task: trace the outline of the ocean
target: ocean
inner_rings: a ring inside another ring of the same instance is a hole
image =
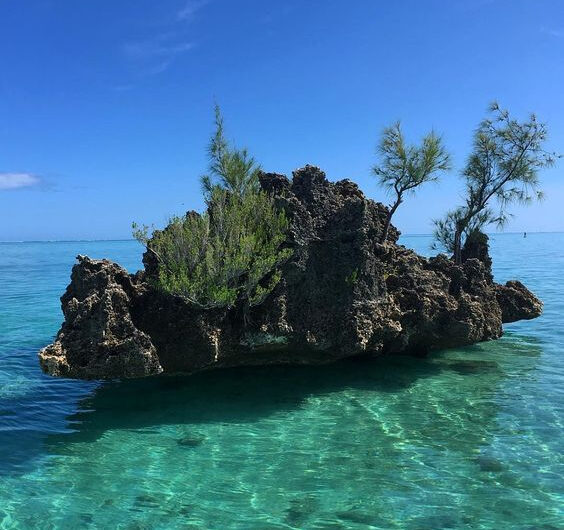
[[[369,361],[350,361],[322,367],[283,367],[232,369],[187,377],[160,377],[129,381],[89,382],[51,378],[40,373],[37,350],[51,342],[62,321],[59,298],[65,289],[76,254],[111,258],[134,272],[141,266],[142,247],[135,241],[0,243],[0,529],[336,529],[476,529],[547,530],[564,528],[564,234],[494,234],[490,240],[496,281],[521,280],[545,302],[545,312],[538,320],[507,325],[502,340],[437,352],[425,359],[401,357]],[[429,236],[405,236],[401,243],[429,256]]]

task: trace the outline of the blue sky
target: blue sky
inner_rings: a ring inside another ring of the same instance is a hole
[[[0,0],[0,240],[129,238],[131,220],[162,225],[170,214],[202,207],[198,178],[206,169],[205,148],[212,129],[214,99],[223,107],[228,136],[249,148],[266,170],[287,173],[308,163],[319,165],[332,181],[347,177],[357,181],[370,198],[387,199],[370,175],[378,135],[383,127],[400,118],[408,139],[415,141],[431,128],[442,134],[459,170],[467,157],[473,129],[484,115],[489,102],[495,99],[520,117],[532,110],[550,126],[550,149],[564,152],[564,2],[560,0],[358,0],[354,1],[176,0]],[[429,233],[432,220],[459,201],[462,185],[456,169],[403,205],[394,222],[404,233]],[[564,230],[564,162],[542,174],[547,200],[529,209],[519,208],[507,230],[548,231]]]

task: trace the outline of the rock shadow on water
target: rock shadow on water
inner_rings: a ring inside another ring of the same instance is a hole
[[[423,379],[451,373],[461,376],[478,377],[484,374],[491,374],[497,382],[505,376],[503,372],[493,360],[476,358],[482,354],[479,344],[457,352],[468,352],[468,359],[438,359],[433,356],[423,359],[404,356],[393,356],[376,359],[357,358],[319,366],[280,366],[235,368],[206,372],[189,376],[160,376],[144,379],[116,381],[102,384],[88,397],[79,402],[78,411],[66,419],[75,433],[50,436],[50,444],[80,442],[96,440],[107,430],[142,430],[145,434],[152,427],[167,425],[255,422],[274,414],[297,409],[311,396],[325,395],[350,389],[388,393],[403,391]],[[204,443],[196,428],[178,440],[179,445],[195,448]]]
[[[440,359],[433,355],[423,359],[397,356],[373,360],[357,359],[317,367],[281,366],[231,369],[182,377],[159,377],[103,383],[58,379],[42,376],[41,392],[38,399],[37,392],[1,399],[0,404],[0,463],[0,475],[26,473],[46,454],[64,453],[72,443],[94,441],[111,429],[138,430],[146,434],[162,425],[185,424],[197,425],[218,422],[253,422],[278,412],[296,410],[309,396],[328,394],[350,388],[377,392],[394,393],[408,388],[418,381],[444,373],[457,373],[465,377],[478,377],[489,370],[495,371],[497,380],[505,378],[503,371],[483,364],[479,368],[473,365],[489,346],[487,342],[457,352],[467,352],[472,359],[460,359],[461,365],[449,366],[452,360]],[[501,346],[508,357],[508,363],[516,354],[523,373],[534,368],[537,358],[542,351],[542,342],[513,332],[494,344]],[[194,451],[204,443],[196,427],[177,439],[178,445]]]
[[[50,436],[50,444],[97,440],[107,429],[144,430],[163,425],[254,422],[281,411],[296,410],[309,396],[335,393],[348,388],[394,393],[407,388],[420,379],[440,374],[445,368],[424,359],[399,356],[375,360],[356,359],[318,366],[280,366],[235,368],[206,372],[189,376],[160,376],[143,379],[115,381],[102,384],[88,397],[79,402],[78,411],[67,418],[70,428],[74,429],[74,433]],[[197,433],[191,442],[189,434],[185,445],[199,446]]]

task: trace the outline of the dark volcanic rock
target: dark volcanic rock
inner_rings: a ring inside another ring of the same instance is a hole
[[[519,281],[509,281],[504,285],[495,284],[496,297],[499,304],[502,309],[502,319],[504,323],[514,322],[520,320],[528,320],[538,317],[542,311],[542,302],[531,294],[529,290]]]
[[[423,355],[432,349],[459,346],[500,337],[503,323],[540,315],[542,303],[519,282],[509,282],[504,286],[493,284],[486,238],[473,238],[465,248],[463,266],[457,266],[443,254],[428,260],[396,243],[400,233],[392,226],[386,244],[378,243],[387,213],[385,206],[365,198],[357,185],[348,180],[330,183],[319,168],[308,166],[294,172],[292,181],[282,175],[263,173],[260,180],[263,188],[273,194],[278,205],[288,213],[290,228],[286,244],[295,251],[283,268],[282,280],[264,302],[244,315],[240,309],[202,309],[180,297],[161,294],[151,287],[150,278],[158,273],[158,265],[150,254],[144,254],[145,271],[133,276],[114,263],[80,257],[73,269],[71,283],[62,298],[65,322],[54,343],[40,352],[42,369],[53,375],[87,378],[138,377],[160,373],[188,373],[216,367],[289,363],[300,364],[320,364],[351,356],[405,353]]]
[[[485,234],[477,230],[473,230],[467,237],[461,251],[461,258],[463,262],[467,261],[468,259],[475,258],[482,262],[489,273],[492,280],[494,275],[491,275],[492,261],[489,255],[489,237]]]
[[[78,255],[79,263],[73,267],[70,284],[61,299],[65,321],[53,344],[42,350],[40,354],[40,363],[44,371],[50,374],[64,377],[89,378],[141,377],[161,373],[162,369],[155,349],[149,336],[133,325],[130,315],[130,306],[137,293],[131,277],[119,266],[106,260],[97,261]]]

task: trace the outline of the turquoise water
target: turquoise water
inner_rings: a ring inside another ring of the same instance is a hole
[[[564,529],[564,279],[564,234],[530,234],[526,240],[516,235],[494,235],[492,245],[496,280],[521,279],[545,301],[545,315],[534,321],[510,325],[502,340],[466,348],[439,352],[424,361],[402,358],[373,362],[348,362],[317,368],[240,369],[182,378],[157,378],[135,381],[99,383],[52,379],[41,374],[36,357],[37,350],[52,340],[61,322],[59,297],[65,289],[76,253],[113,258],[134,271],[139,267],[141,250],[135,242],[0,243],[0,528],[45,529],[112,528],[127,529],[443,529]],[[428,254],[429,237],[404,237],[403,243]]]

